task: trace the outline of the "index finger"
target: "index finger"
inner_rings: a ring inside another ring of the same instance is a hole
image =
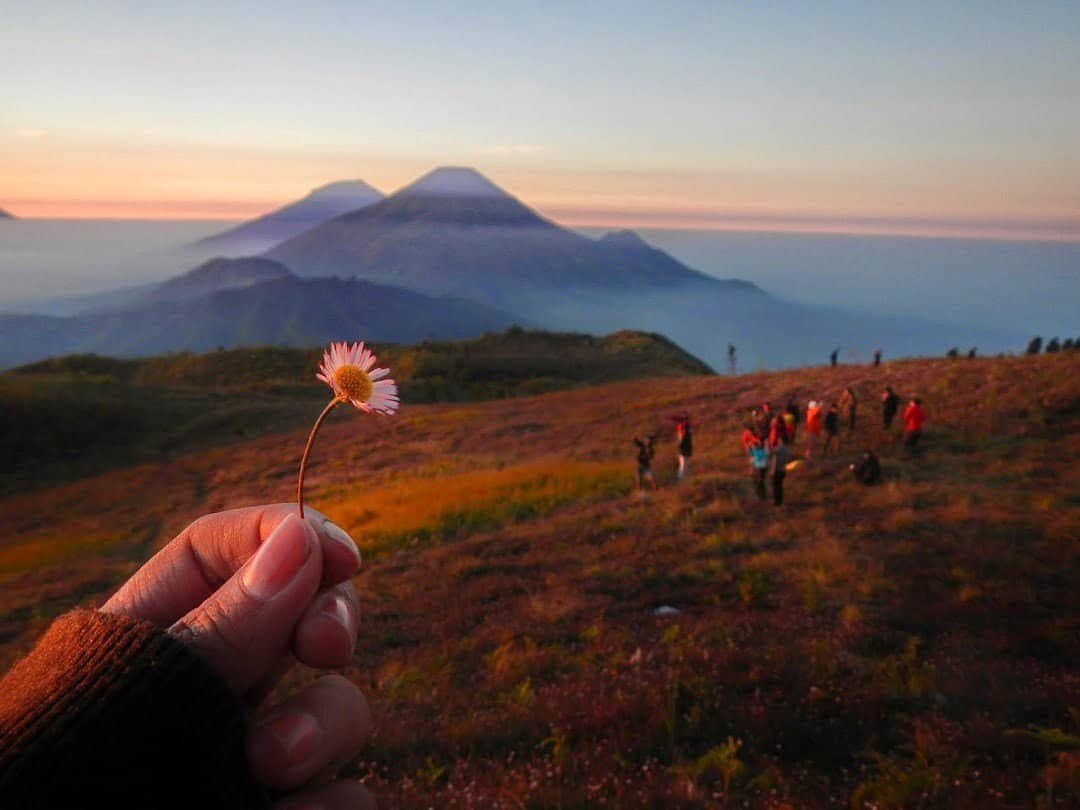
[[[232,510],[203,516],[191,524],[145,564],[107,601],[101,610],[152,622],[160,626],[170,626],[213,594],[249,559],[286,516],[296,512],[296,504],[274,504]],[[336,584],[350,578],[359,567],[360,556],[355,544],[346,532],[315,510],[305,506],[305,520],[314,528],[322,546],[323,562],[322,587]]]

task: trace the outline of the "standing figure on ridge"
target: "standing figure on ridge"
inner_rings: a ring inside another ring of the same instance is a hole
[[[728,358],[729,374],[733,376],[736,374],[736,348],[733,343],[729,343],[727,352]]]
[[[838,363],[838,358],[839,348],[833,350],[830,354],[830,363],[831,367],[836,367]]]
[[[873,364],[875,368],[880,367],[882,359],[882,350],[879,348],[874,351],[874,356]]]

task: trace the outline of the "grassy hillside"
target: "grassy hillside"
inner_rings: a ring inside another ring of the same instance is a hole
[[[5,417],[0,427],[0,454],[12,463],[0,478],[0,493],[76,477],[143,460],[167,458],[192,450],[300,426],[311,420],[327,390],[314,379],[322,349],[255,348],[127,360],[79,354],[42,361],[0,375],[0,405]],[[417,346],[376,346],[381,361],[391,366],[400,385],[403,401],[410,404],[512,397],[607,381],[667,375],[708,374],[710,369],[661,336],[623,331],[606,337],[513,330],[466,341],[425,343]]]
[[[309,479],[310,502],[345,525],[367,549],[365,570],[357,579],[365,616],[354,666],[346,674],[365,687],[378,720],[375,740],[346,770],[365,776],[385,807],[620,807],[1067,807],[1080,802],[1080,545],[1080,356],[1060,355],[996,360],[916,361],[720,378],[645,379],[505,401],[409,407],[390,420],[335,413],[320,440]],[[76,603],[95,604],[191,519],[210,510],[290,498],[305,427],[0,500],[0,666],[26,649],[54,615]],[[746,411],[766,399],[834,397],[849,384],[861,395],[860,421],[839,459],[803,465],[789,475],[783,508],[754,501],[737,437]],[[880,428],[875,398],[885,383],[924,399],[930,416],[922,453],[907,456]],[[632,495],[632,434],[658,432],[660,492],[645,499]],[[686,410],[695,421],[693,478],[676,486],[671,415]],[[885,479],[873,488],[855,484],[845,467],[851,451],[878,448]]]

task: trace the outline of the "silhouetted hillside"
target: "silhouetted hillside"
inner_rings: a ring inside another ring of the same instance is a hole
[[[408,343],[426,339],[455,339],[506,328],[521,319],[479,303],[448,297],[433,297],[408,290],[356,280],[326,279],[298,279],[286,276],[239,289],[227,289],[194,298],[153,303],[99,314],[67,317],[0,315],[0,368],[61,354],[90,352],[123,356],[144,356],[175,351],[206,351],[221,347],[253,345],[308,346],[360,334],[376,342]]]
[[[12,465],[0,490],[57,477],[70,478],[119,464],[189,451],[214,442],[231,442],[265,432],[293,427],[308,418],[313,405],[327,398],[326,388],[314,378],[323,350],[262,347],[196,354],[184,353],[141,359],[120,359],[95,355],[73,355],[40,361],[0,375],[0,405],[6,417],[0,429],[0,452]],[[424,343],[414,346],[377,346],[381,364],[392,366],[405,406],[427,402],[476,400],[514,397],[617,380],[710,374],[709,368],[661,336],[623,332],[601,338],[577,334],[559,334],[515,329],[470,340]]]
[[[3,209],[0,209],[0,219],[14,219],[13,215]]]
[[[246,288],[267,281],[293,277],[286,267],[278,262],[262,258],[245,257],[235,259],[219,258],[213,259],[183,274],[168,280],[141,294],[132,305],[138,305],[168,301],[179,301],[197,298],[224,290]]]

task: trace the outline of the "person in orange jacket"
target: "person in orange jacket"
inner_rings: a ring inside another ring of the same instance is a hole
[[[919,398],[913,398],[906,407],[903,414],[904,426],[904,433],[903,442],[905,447],[911,449],[916,446],[921,436],[923,427],[926,421],[926,415]]]
[[[811,400],[808,404],[806,415],[806,425],[807,439],[806,458],[810,459],[814,457],[823,431],[823,409],[824,403]]]

